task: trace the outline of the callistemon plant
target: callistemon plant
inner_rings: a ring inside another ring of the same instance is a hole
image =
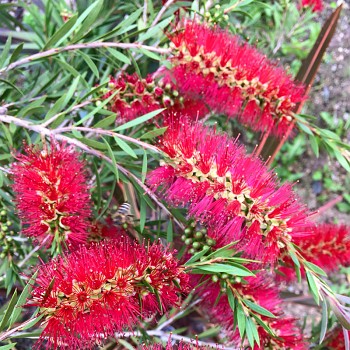
[[[50,348],[85,349],[93,348],[95,344],[100,342],[117,332],[134,329],[142,318],[150,316],[156,312],[163,312],[179,303],[181,293],[188,292],[188,277],[184,272],[184,268],[179,265],[172,252],[165,249],[158,243],[150,244],[146,246],[140,245],[131,241],[127,238],[121,237],[117,240],[92,245],[88,248],[83,246],[73,253],[64,257],[60,257],[40,266],[35,287],[32,292],[33,297],[29,304],[39,306],[39,312],[43,317],[42,325],[44,329],[37,344],[39,348],[47,341]]]
[[[68,246],[83,243],[87,240],[88,219],[91,213],[90,206],[90,196],[84,162],[79,159],[80,155],[73,147],[64,142],[60,143],[52,140],[50,145],[46,145],[42,148],[28,145],[24,145],[24,153],[16,153],[16,160],[11,169],[14,182],[13,188],[15,192],[17,208],[24,227],[22,233],[35,239],[41,244],[44,240],[46,245],[53,243],[59,249],[61,245]]]
[[[178,86],[181,93],[194,99],[203,99],[214,112],[226,114],[230,117],[238,117],[240,121],[255,130],[272,132],[276,135],[281,136],[285,133],[293,119],[293,111],[298,103],[302,102],[305,98],[304,87],[294,82],[291,77],[283,70],[250,45],[242,43],[240,38],[219,27],[188,20],[178,26],[178,30],[169,36],[172,42],[173,54],[170,60],[173,66],[171,72]]]
[[[285,247],[297,237],[303,237],[311,231],[311,227],[307,217],[307,211],[304,205],[299,202],[289,183],[280,185],[276,176],[262,161],[253,155],[246,154],[245,150],[238,142],[199,123],[192,123],[184,117],[179,120],[171,115],[168,122],[168,128],[164,135],[159,139],[159,146],[167,156],[160,167],[150,172],[147,177],[148,184],[155,189],[159,188],[168,202],[176,206],[187,207],[189,215],[194,217],[207,227],[213,227],[216,231],[220,230],[233,241],[239,240],[238,247],[251,257],[262,259],[266,261],[275,262]]]
[[[349,288],[337,270],[348,272],[350,253],[349,227],[330,224],[315,226],[313,220],[334,204],[334,200],[310,211],[296,193],[301,184],[295,186],[284,179],[296,179],[291,158],[306,150],[308,142],[322,164],[325,149],[350,173],[350,146],[344,141],[342,128],[323,129],[316,125],[318,119],[300,113],[325,50],[333,35],[340,8],[331,15],[313,48],[320,22],[314,20],[322,5],[320,0],[243,1],[239,0],[153,1],[76,0],[72,1],[19,1],[0,6],[1,36],[9,35],[0,47],[0,349],[71,350],[122,349],[165,350],[292,350],[321,349],[323,339],[328,347],[349,348],[350,306]],[[300,281],[304,293],[313,297],[315,319],[302,326],[305,307],[288,307],[304,298],[295,294]],[[283,165],[280,179],[271,165]],[[334,340],[342,330],[336,322],[343,326],[344,342]],[[332,286],[333,281],[342,281],[342,286]]]

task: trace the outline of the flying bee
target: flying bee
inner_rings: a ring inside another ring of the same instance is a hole
[[[133,219],[132,221],[133,216],[131,213],[131,206],[129,203],[125,202],[119,206],[115,214],[112,215],[112,218],[115,225],[121,226],[125,229],[127,228],[129,224],[132,224]]]

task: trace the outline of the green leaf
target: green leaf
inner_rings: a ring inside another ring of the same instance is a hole
[[[256,312],[261,315],[272,318],[276,318],[276,316],[274,315],[269,311],[263,307],[255,303],[245,299],[241,300],[252,310]]]
[[[254,276],[254,274],[248,270],[248,273],[242,266],[242,268],[235,266],[233,266],[226,264],[215,263],[213,264],[201,266],[198,266],[199,269],[206,272],[222,273],[226,273],[235,276],[245,277],[248,276]]]
[[[77,126],[81,124],[86,120],[87,120],[96,114],[110,102],[115,96],[115,95],[120,92],[118,90],[114,92],[114,93],[101,103],[100,103],[90,112],[75,124],[75,126]]]
[[[118,343],[122,346],[122,348],[130,350],[135,350],[135,348],[129,343],[125,340],[123,339],[118,339]]]
[[[5,313],[2,319],[0,326],[0,331],[4,330],[7,327],[8,323],[9,320],[13,312],[14,308],[16,304],[17,298],[17,290],[15,290],[10,301],[9,302]]]
[[[97,20],[103,5],[103,0],[99,0],[90,5],[79,17],[77,21],[76,25],[83,23],[80,28],[77,32],[73,37],[72,42],[75,43],[77,42],[90,31],[91,31],[93,25],[96,21]]]
[[[237,321],[239,332],[241,339],[245,338],[244,337],[245,330],[246,326],[246,317],[243,310],[242,305],[238,302],[236,303],[237,307],[237,311],[236,313]]]
[[[338,150],[334,150],[334,154],[339,163],[341,164],[346,171],[350,172],[350,166],[348,161]]]
[[[117,131],[121,131],[135,126],[143,123],[156,116],[165,110],[165,108],[163,108],[151,112],[137,118],[122,125],[113,130]]]
[[[106,144],[102,143],[92,139],[89,139],[85,137],[81,138],[79,136],[79,140],[88,146],[98,150],[108,150],[108,148]]]
[[[226,292],[228,300],[230,306],[232,311],[235,312],[235,298],[231,289],[232,288],[227,288],[227,292]]]
[[[145,226],[146,218],[146,214],[147,214],[146,210],[147,206],[146,205],[146,201],[140,195],[140,228],[141,234],[143,231]]]
[[[140,139],[152,139],[156,137],[164,134],[168,127],[163,127],[161,128],[157,128],[146,133],[141,136]]]
[[[163,58],[159,55],[151,51],[147,50],[143,48],[139,48],[138,51],[139,51],[146,56],[148,56],[148,57],[157,61],[161,61],[162,59]]]
[[[18,343],[12,343],[7,345],[1,346],[0,345],[0,350],[8,350],[13,349],[16,345]]]
[[[253,317],[262,328],[269,334],[273,337],[277,337],[277,336],[269,326],[264,322],[263,322],[259,316],[255,314],[252,314]]]
[[[24,43],[20,43],[14,50],[10,58],[9,63],[10,64],[16,60],[19,55],[22,51]]]
[[[23,96],[24,96],[23,92],[12,83],[10,81],[3,79],[0,78],[0,82],[2,82],[10,86],[18,92]]]
[[[8,36],[7,40],[3,49],[2,53],[0,57],[0,68],[2,68],[4,67],[6,62],[8,58],[11,45],[12,39],[11,35],[9,36]]]
[[[206,247],[206,248],[195,254],[183,265],[188,266],[197,261],[207,253],[210,249],[210,247]]]
[[[170,16],[170,17],[163,20],[156,25],[151,27],[144,33],[139,36],[139,41],[143,42],[144,41],[150,38],[154,38],[158,35],[157,34],[161,33],[164,28],[168,26],[171,21],[172,21],[174,16]]]
[[[141,176],[141,180],[144,184],[146,178],[147,172],[147,167],[148,163],[147,158],[147,153],[144,149],[144,152],[142,164]]]
[[[119,182],[119,173],[117,163],[113,152],[112,149],[106,139],[102,137],[103,140],[107,148],[109,157],[111,158],[112,164],[113,165],[112,170],[116,177],[117,182]]]
[[[107,47],[107,49],[110,53],[113,56],[118,60],[122,62],[127,64],[131,64],[131,62],[129,58],[128,57],[117,50],[113,48]]]
[[[173,223],[171,219],[170,219],[167,226],[167,242],[172,242],[173,240]]]
[[[309,135],[313,135],[313,133],[310,129],[309,127],[304,124],[300,122],[297,122],[298,127],[307,134]]]
[[[320,275],[327,277],[327,274],[323,269],[316,265],[308,261],[304,261],[304,265],[312,271]]]
[[[317,158],[319,157],[319,147],[316,137],[314,135],[310,135],[309,137],[310,145],[314,153]]]
[[[128,31],[129,31],[130,25],[131,25],[139,18],[143,11],[143,7],[141,7],[138,9],[129,16],[128,16],[121,22],[111,31],[98,37],[97,40],[101,40],[102,38],[105,40],[112,37],[115,37]]]
[[[247,319],[246,331],[248,339],[248,340],[252,347],[254,347],[254,338],[259,347],[260,347],[260,341],[259,336],[256,325],[255,324],[252,319],[248,318]],[[252,337],[248,334],[251,334],[253,338],[253,339],[250,338]]]
[[[314,299],[317,304],[318,306],[319,304],[320,298],[316,282],[315,281],[315,277],[308,271],[306,271],[306,275],[309,288],[310,291]]]
[[[115,123],[116,118],[116,114],[113,114],[109,116],[105,118],[104,118],[98,122],[92,127],[97,128],[105,129],[106,127],[111,125]]]
[[[58,44],[60,43],[60,39],[64,37],[70,30],[73,27],[77,20],[77,15],[74,15],[58,29],[55,33],[46,43],[42,50],[44,51],[46,50],[57,43]]]
[[[327,331],[328,319],[328,315],[327,300],[324,298],[323,297],[322,304],[322,316],[321,323],[320,338],[319,343],[320,345],[323,341],[325,337]]]
[[[78,50],[78,54],[82,57],[85,62],[89,67],[93,73],[96,77],[98,80],[99,78],[99,73],[98,69],[95,64],[89,56],[82,51],[80,50]]]
[[[10,323],[11,325],[15,323],[20,315],[22,311],[22,307],[25,303],[32,289],[33,284],[37,276],[38,272],[36,271],[27,283],[25,287],[19,297],[17,302],[15,306],[14,312],[12,314],[10,319]]]
[[[120,138],[116,136],[114,136],[114,138],[119,147],[125,152],[132,157],[136,159],[137,159],[137,156],[134,151],[125,141]]]

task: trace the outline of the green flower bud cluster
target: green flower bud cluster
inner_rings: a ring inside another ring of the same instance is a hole
[[[9,219],[8,215],[8,211],[4,207],[0,201],[0,259],[4,259],[9,256],[20,255],[24,255],[22,250],[18,242],[14,238],[16,234],[11,228],[13,226],[13,222]]]
[[[229,17],[224,11],[218,3],[216,6],[208,11],[204,14],[206,21],[207,22],[215,25],[217,24],[221,26],[221,27],[225,27],[228,26]]]
[[[238,276],[233,276],[226,273],[217,273],[219,274],[212,275],[212,277],[211,278],[214,283],[220,283],[221,288],[221,292],[225,293],[226,292],[228,283],[232,285],[235,284],[240,283],[242,282],[242,278]]]
[[[211,248],[216,244],[215,240],[207,236],[207,229],[198,227],[196,223],[194,222],[185,228],[184,233],[181,238],[184,243],[189,247],[189,253],[194,254],[202,250]]]

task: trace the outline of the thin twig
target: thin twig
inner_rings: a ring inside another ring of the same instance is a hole
[[[175,0],[168,0],[163,6],[159,12],[158,13],[151,25],[151,27],[155,26],[158,23],[165,12],[171,5],[172,4],[173,4]]]
[[[342,201],[344,196],[340,195],[335,198],[331,200],[319,208],[319,209],[309,216],[310,218],[314,219],[334,206],[338,203]]]
[[[61,116],[69,113],[73,111],[74,110],[79,109],[93,102],[92,100],[88,100],[76,105],[69,110],[61,112],[55,115],[40,125],[43,127],[46,127],[57,119]]]
[[[143,15],[143,21],[145,26],[147,26],[147,20],[148,4],[148,0],[144,0]]]
[[[165,322],[158,326],[155,330],[161,330],[170,325],[177,319],[182,315],[189,309],[196,305],[202,301],[202,299],[198,299],[185,307],[183,307],[183,310],[177,313],[171,317]]]
[[[32,251],[27,254],[24,258],[17,266],[19,267],[23,267],[26,262],[39,250],[46,244],[50,237],[49,234],[41,243],[41,244],[35,247]]]
[[[240,0],[238,1],[234,4],[228,8],[224,10],[224,14],[226,14],[231,11],[235,8],[241,3],[245,0]]]
[[[106,130],[98,128],[80,127],[68,126],[70,127],[65,127],[56,129],[51,132],[56,133],[70,132],[74,130],[79,131],[83,131],[98,134],[104,135],[108,135],[113,137],[117,137],[138,145],[145,149],[148,149],[153,151],[154,152],[159,153],[161,152],[158,148],[154,146],[134,138],[121,134],[114,132],[110,130]]]
[[[44,58],[50,56],[56,55],[63,52],[77,50],[81,49],[102,48],[112,47],[124,49],[141,48],[162,54],[167,54],[171,51],[169,49],[157,48],[152,46],[144,45],[137,43],[127,43],[105,42],[92,42],[90,43],[86,43],[70,45],[63,47],[55,48],[51,49],[29,56],[17,61],[12,63],[4,68],[0,69],[0,74],[36,60]]]
[[[261,140],[259,145],[255,153],[255,156],[258,157],[259,157],[260,154],[270,134],[270,130],[266,131],[263,135],[262,140]]]

